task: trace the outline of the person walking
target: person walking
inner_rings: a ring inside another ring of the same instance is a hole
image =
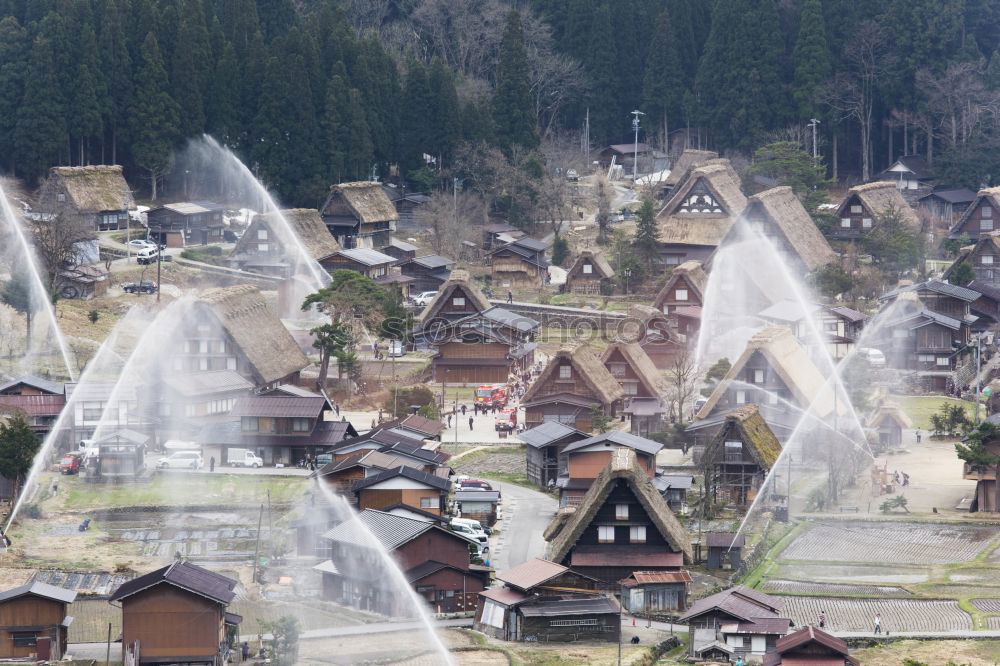
[[[248,661],[249,657],[250,650],[248,642],[244,641],[241,646],[241,653],[242,661],[244,662]]]
[[[916,432],[916,441],[918,444],[921,443],[921,431],[918,429]]]
[[[511,290],[508,290],[507,297],[507,303],[510,304],[513,302],[513,295]]]
[[[880,614],[876,613],[874,620],[874,634],[882,634],[881,621]]]
[[[215,464],[215,460],[214,456],[210,456],[210,472],[214,472]]]
[[[473,406],[473,411],[474,415],[478,415],[479,406],[478,403],[474,403]]]
[[[451,428],[452,420],[452,416],[453,415],[449,414],[447,416],[447,427],[450,428]]]
[[[470,431],[473,430],[474,421],[474,417],[470,416],[469,419],[469,427]]]
[[[466,405],[462,404],[461,407],[462,415],[465,416],[467,408]]]
[[[338,402],[336,405],[335,403],[335,408],[336,416],[339,417],[340,415],[340,407]]]
[[[825,624],[826,620],[825,611],[821,609],[819,616],[819,627],[821,628],[825,628]]]

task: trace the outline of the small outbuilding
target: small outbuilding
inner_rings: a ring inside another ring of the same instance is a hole
[[[692,581],[690,573],[683,571],[635,571],[621,581],[621,597],[624,608],[631,614],[649,616],[672,614],[685,611],[687,607],[688,586]]]
[[[705,538],[705,545],[707,549],[707,566],[711,569],[738,569],[742,562],[742,550],[745,545],[745,536],[727,532],[708,532]]]
[[[909,417],[898,404],[890,401],[884,401],[872,414],[867,424],[874,432],[880,446],[888,448],[902,446],[902,431],[911,429],[913,425]]]
[[[37,581],[0,592],[0,659],[24,661],[34,656],[40,661],[60,661],[66,653],[68,641],[68,629],[74,618],[67,615],[67,608],[76,599],[76,592]]]
[[[600,294],[609,295],[613,290],[613,279],[616,273],[605,258],[603,253],[598,251],[582,250],[567,272],[565,290],[571,293],[596,295]]]

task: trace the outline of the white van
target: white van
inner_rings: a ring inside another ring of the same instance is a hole
[[[155,262],[159,254],[159,248],[154,246],[152,247],[147,247],[139,250],[135,253],[137,264],[150,264]]]
[[[484,546],[488,544],[488,538],[484,531],[478,531],[467,525],[462,523],[457,523],[454,519],[448,524],[451,530],[460,534],[468,539],[476,541]]]
[[[858,351],[867,361],[872,368],[884,368],[886,365],[886,359],[882,351],[872,348],[862,348]]]
[[[260,468],[263,464],[262,458],[252,451],[244,448],[227,448],[227,455],[228,465],[236,467],[243,467]]]
[[[487,535],[487,537],[490,533],[478,520],[463,518],[452,518],[450,523],[464,525],[470,528],[478,534]]]

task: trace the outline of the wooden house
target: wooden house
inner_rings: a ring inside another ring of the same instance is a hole
[[[530,238],[524,237],[495,248],[487,253],[487,260],[490,266],[494,288],[507,290],[530,289],[543,286],[547,280],[549,263],[545,257],[545,252],[548,246],[543,242]]]
[[[201,372],[231,370],[246,378],[259,390],[297,381],[300,371],[310,364],[289,332],[267,303],[258,289],[249,284],[210,289],[202,293],[195,302],[196,314],[183,324],[181,333],[171,354],[170,369],[174,371]]]
[[[351,270],[362,274],[377,282],[383,281],[392,275],[392,268],[396,262],[395,258],[373,249],[361,248],[339,250],[319,259],[320,265],[326,270],[331,273],[336,270]]]
[[[254,384],[234,370],[215,370],[206,372],[184,373],[173,373],[166,375],[153,387],[147,387],[143,397],[147,405],[152,405],[158,417],[175,429],[175,435],[185,440],[210,421],[214,421],[229,414],[239,399],[250,394],[254,388]]]
[[[802,664],[813,666],[860,666],[861,661],[849,655],[849,649],[846,642],[812,625],[808,625],[778,639],[773,652],[765,653],[761,666],[796,666]]]
[[[720,243],[721,247],[763,237],[769,241],[791,270],[800,275],[806,275],[838,261],[838,257],[790,187],[782,185],[751,196],[742,215],[733,225]]]
[[[571,293],[599,295],[597,294],[610,295],[613,290],[613,280],[615,272],[605,258],[602,252],[595,252],[588,250],[582,250],[566,274],[565,290]]]
[[[633,142],[619,144],[613,144],[604,148],[598,153],[597,160],[600,165],[603,169],[607,169],[612,163],[631,169],[636,159],[643,160],[648,157],[651,158],[655,151],[651,146],[643,142],[637,144]]]
[[[451,273],[448,280],[440,289],[438,293],[430,303],[423,309],[418,318],[421,330],[425,332],[430,330],[442,323],[451,322],[484,312],[493,306],[476,284],[472,282],[468,272],[461,270],[456,270]]]
[[[917,233],[921,231],[921,222],[893,182],[879,181],[851,187],[836,211],[837,223],[830,233],[837,240],[857,240],[869,232],[878,222],[879,218],[893,213],[899,216],[903,224]]]
[[[685,341],[681,340],[670,316],[666,315],[661,311],[647,305],[635,304],[628,309],[627,326],[634,326],[637,334],[637,343],[648,356],[657,370],[666,370],[670,368],[678,357],[684,354],[686,346]]]
[[[691,637],[688,654],[699,659],[720,658],[732,661],[739,657],[746,659],[759,658],[774,650],[778,639],[788,632],[791,621],[780,617],[782,600],[743,586],[736,586],[696,601],[677,621],[688,623]]]
[[[679,186],[657,215],[657,220],[661,262],[669,267],[677,266],[689,260],[706,261],[728,232],[733,223],[746,207],[747,200],[741,190],[740,180],[728,160],[720,159],[707,162],[693,169],[683,184]]]
[[[876,180],[893,182],[898,189],[910,191],[932,187],[935,176],[924,158],[919,155],[902,155],[887,168],[876,176]]]
[[[393,237],[385,247],[377,248],[383,253],[392,256],[396,259],[398,264],[403,264],[415,258],[418,248],[411,243],[405,242]]]
[[[490,251],[515,239],[524,237],[525,233],[516,228],[508,224],[499,223],[487,225],[483,228],[483,233],[482,250]],[[507,240],[500,240],[502,236]]]
[[[977,481],[973,499],[969,509],[970,513],[983,512],[1000,512],[1000,496],[998,496],[998,485],[997,468],[993,465],[975,465],[965,462],[963,466],[963,479]],[[985,442],[985,449],[992,457],[1000,456],[1000,439]],[[989,420],[996,425],[996,419],[992,415]]]
[[[663,447],[661,443],[620,431],[609,431],[570,444],[564,448],[561,454],[565,471],[557,478],[556,485],[560,492],[560,506],[575,506],[581,503],[586,493],[619,448],[626,448],[634,451],[639,465],[652,480],[656,475],[656,456]]]
[[[730,506],[745,507],[753,502],[781,452],[781,445],[754,404],[748,404],[733,410],[727,415],[721,428],[705,449],[701,462],[705,472],[705,487],[708,497],[713,503]]]
[[[551,356],[548,365],[529,387],[522,399],[522,405],[525,410],[525,424],[529,429],[546,421],[558,421],[582,431],[591,431],[594,410],[601,410],[608,419],[616,415],[616,405],[624,395],[624,391],[616,380],[588,346],[580,345],[571,350],[563,348]]]
[[[819,322],[831,356],[835,360],[841,360],[850,354],[861,335],[867,318],[863,313],[844,306],[824,306],[819,315]]]
[[[761,311],[756,315],[768,324],[788,327],[799,341],[813,352],[818,345],[824,345],[833,359],[844,359],[854,349],[854,344],[860,335],[866,318],[862,313],[843,306],[832,307],[814,303],[802,303],[795,299],[781,299]]]
[[[431,419],[415,414],[410,414],[403,417],[383,422],[378,425],[379,429],[413,438],[424,440],[440,440],[444,427],[439,420]]]
[[[379,183],[362,181],[334,185],[320,211],[323,220],[333,236],[344,249],[361,248],[371,250],[385,247],[390,243],[392,234],[396,229],[396,223],[399,218],[398,212]]]
[[[476,630],[499,640],[559,642],[598,641],[615,642],[619,640],[621,623],[619,607],[612,596],[606,596],[598,591],[598,581],[556,563],[536,558],[498,573],[496,577],[503,584],[480,593],[474,624]]]
[[[738,570],[742,563],[742,551],[745,546],[746,537],[737,533],[727,532],[707,532],[704,538],[704,544],[707,550],[706,566],[710,569],[723,569]]]
[[[281,277],[288,277],[307,270],[304,264],[328,256],[341,249],[323,222],[317,209],[298,208],[256,215],[234,248],[228,259],[230,266],[246,271]]]
[[[978,280],[972,280],[966,287],[980,293],[980,297],[970,304],[970,313],[979,318],[972,325],[972,331],[977,332],[989,331],[997,334],[1000,322],[1000,284],[993,284]]]
[[[534,363],[534,352],[537,345],[532,341],[539,327],[538,322],[530,318],[515,314],[501,307],[492,307],[485,311],[435,328],[424,338],[435,344],[437,350],[432,359],[432,369],[435,382],[453,384],[487,384],[506,383],[512,376],[520,376],[527,372]]]
[[[424,471],[432,471],[433,467],[445,459],[444,454],[421,448],[424,443],[416,436],[393,433],[376,427],[362,435],[346,438],[327,451],[333,455],[333,462],[337,462],[358,451],[380,451],[389,447],[403,447],[403,452],[411,458],[418,454],[411,454],[411,450],[421,450],[426,453],[428,460],[423,464],[431,466]]]
[[[685,149],[672,165],[669,172],[662,181],[663,191],[657,197],[662,198],[669,198],[680,184],[684,183],[692,170],[711,160],[715,160],[719,158],[718,152],[713,151],[690,149]]]
[[[391,555],[414,590],[437,611],[444,613],[462,612],[476,608],[479,593],[484,589],[488,571],[471,565],[468,539],[433,522],[366,508],[350,519],[330,529],[322,536],[330,545],[330,558],[315,568],[322,573],[323,584],[321,595],[323,599],[392,616],[413,611],[410,599],[395,599],[380,592],[380,586],[373,584],[372,576],[380,576],[379,567],[370,564],[381,561],[371,542],[372,536]]]
[[[480,521],[482,526],[491,526],[496,523],[498,516],[498,505],[500,501],[500,492],[473,488],[463,488],[455,492],[454,497],[455,506],[459,517]]]
[[[637,571],[678,571],[684,563],[692,561],[692,551],[686,530],[677,520],[641,465],[635,451],[629,448],[618,448],[585,495],[579,507],[561,509],[543,534],[548,542],[548,559],[603,582],[610,589],[617,589],[619,581]]]
[[[31,582],[24,585],[0,592],[0,660],[58,662],[66,655],[68,644],[68,630],[74,618],[67,615],[67,607],[74,602],[77,592],[41,582]]]
[[[734,361],[729,371],[717,385],[686,431],[694,437],[694,443],[707,445],[713,439],[731,411],[750,404],[756,404],[766,423],[780,442],[786,440],[798,424],[801,411],[808,410],[815,418],[822,419],[832,414],[834,407],[833,392],[822,372],[816,366],[805,349],[787,327],[776,326],[763,329],[752,336],[740,357]]]
[[[912,429],[913,425],[908,415],[894,402],[885,400],[872,412],[865,425],[874,432],[875,440],[882,449],[902,447],[903,439],[903,431]]]
[[[212,201],[167,203],[147,211],[147,224],[151,238],[170,247],[182,247],[189,245],[216,243],[222,243],[225,224],[223,217],[225,207]]]
[[[119,386],[109,382],[89,381],[81,383],[66,383],[66,406],[73,411],[68,416],[70,420],[68,442],[71,449],[76,450],[84,440],[91,439],[101,424],[113,423],[117,426],[143,431],[149,430],[149,415],[140,410],[138,396],[134,386],[126,382]]]
[[[965,188],[936,190],[919,198],[916,205],[917,211],[926,215],[932,219],[942,222],[949,228],[955,224],[976,198],[976,193]]]
[[[0,407],[6,411],[20,413],[36,435],[43,438],[47,435],[58,418],[66,404],[65,384],[30,375],[26,375],[10,381],[0,384]]]
[[[662,433],[666,429],[667,415],[670,407],[662,397],[627,397],[624,402],[621,414],[629,420],[631,434],[644,437],[650,436],[655,433]]]
[[[922,384],[933,390],[945,390],[953,383],[962,355],[956,352],[967,346],[971,339],[971,327],[978,319],[971,311],[971,304],[982,296],[979,292],[937,280],[930,280],[919,284],[905,285],[882,296],[883,310],[889,312],[887,320],[878,330],[871,346],[880,349],[886,357],[887,367],[915,371]]]
[[[621,581],[621,597],[624,608],[632,615],[651,617],[666,615],[674,615],[687,609],[688,605],[688,587],[693,580],[687,571],[635,571]]]
[[[437,291],[448,281],[456,264],[454,260],[438,255],[427,255],[420,257],[416,257],[400,264],[400,268],[402,275],[412,278],[410,288],[413,293],[421,293],[427,291]]]
[[[589,434],[580,431],[570,426],[554,421],[547,421],[519,434],[518,438],[526,444],[527,477],[530,482],[543,489],[553,488],[558,477],[566,473],[566,457],[562,455],[565,448],[571,444],[590,438]]]
[[[408,466],[423,472],[425,466],[408,458],[387,454],[378,450],[362,449],[345,455],[325,465],[316,472],[315,476],[329,485],[334,492],[357,504],[357,496],[353,493],[354,483],[402,466]]]
[[[122,618],[121,647],[123,663],[146,664],[180,663],[189,664],[223,664],[230,648],[234,643],[241,617],[226,610],[236,596],[237,581],[182,560],[177,560],[169,565],[122,584],[112,595],[109,601],[120,606]]]
[[[638,343],[615,342],[606,347],[600,357],[601,361],[622,388],[625,398],[638,397],[659,397],[664,391],[664,380],[649,356]]]
[[[708,280],[708,276],[700,262],[694,261],[686,261],[672,269],[667,281],[658,293],[653,303],[652,307],[664,314],[671,314],[683,307],[696,307],[700,308],[704,305]]]
[[[355,482],[351,490],[357,498],[359,509],[381,509],[401,503],[437,515],[443,515],[445,508],[445,501],[450,489],[450,480],[418,470],[404,464],[397,467],[385,470]]]
[[[102,266],[94,264],[63,267],[57,271],[56,276],[55,287],[60,297],[66,299],[81,299],[85,300],[106,295],[109,283],[109,271]]]
[[[36,208],[45,220],[60,218],[75,228],[88,229],[94,232],[127,229],[129,222],[129,212],[136,208],[132,193],[123,175],[122,167],[117,165],[94,165],[88,166],[50,168],[48,178],[41,184]]]
[[[87,458],[87,476],[99,481],[108,482],[134,481],[142,475],[146,466],[146,452],[151,440],[149,435],[126,428],[115,428],[90,442],[90,449],[96,449],[96,456]]]
[[[1000,230],[1000,187],[991,187],[979,190],[974,200],[964,211],[949,231],[949,239],[968,239],[972,241],[978,240],[981,236]]]
[[[976,281],[1000,287],[1000,230],[982,234],[972,245],[962,248],[958,257],[942,276],[944,280],[952,281],[957,269],[964,264],[970,268]]]

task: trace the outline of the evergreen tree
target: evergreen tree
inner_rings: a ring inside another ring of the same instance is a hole
[[[201,134],[205,130],[206,120],[204,95],[207,91],[212,54],[204,12],[201,0],[180,0],[180,8],[177,14],[177,43],[181,46],[174,49],[171,72],[171,96],[178,102],[180,111],[179,124],[180,137],[192,137]]]
[[[500,47],[497,81],[493,113],[497,141],[500,147],[509,153],[516,144],[530,149],[538,145],[535,116],[530,93],[527,54],[525,50],[523,28],[520,15],[517,11],[511,11],[508,16]]]
[[[668,13],[664,9],[657,20],[656,28],[646,64],[643,85],[643,94],[644,106],[651,121],[657,124],[661,137],[661,144],[664,149],[668,149],[669,132],[671,121],[679,116],[683,94],[685,90],[681,59],[677,51],[677,42]]]
[[[57,89],[58,81],[52,43],[45,37],[40,35],[34,39],[28,64],[24,94],[15,128],[14,141],[25,173],[32,178],[39,176],[51,165],[60,163],[60,156],[65,153],[68,137],[63,109],[59,101],[61,97]]]
[[[42,442],[23,417],[18,415],[13,417],[0,426],[0,472],[4,477],[13,481],[16,495],[25,477],[30,471],[35,457]]]
[[[351,88],[349,92],[348,114],[346,119],[348,130],[348,145],[347,170],[353,179],[365,179],[375,158],[374,144],[372,138],[365,111],[364,98],[361,92],[355,88]]]
[[[432,129],[433,120],[431,116],[434,104],[426,69],[419,61],[411,61],[406,75],[403,93],[402,120],[400,133],[402,158],[401,165],[405,173],[422,168],[425,164],[422,155],[434,152]]]
[[[111,148],[110,159],[111,163],[117,163],[117,143],[119,128],[127,127],[127,113],[132,87],[132,62],[128,47],[126,32],[124,26],[127,14],[125,0],[106,0],[100,20],[99,50],[101,58],[101,70],[105,80],[106,94],[102,100],[102,111],[104,122],[111,139]],[[102,163],[105,157],[102,144]]]
[[[135,76],[135,92],[130,110],[129,122],[131,152],[137,165],[149,173],[151,184],[151,198],[155,201],[157,197],[158,180],[167,172],[173,161],[172,151],[178,136],[179,114],[178,105],[168,92],[168,79],[155,35],[151,31],[144,39]]]
[[[222,48],[221,55],[215,62],[215,68],[211,78],[210,93],[206,100],[206,123],[208,131],[225,145],[234,145],[239,136],[240,124],[237,106],[239,102],[239,66],[233,45],[227,41]]]
[[[291,0],[259,0],[257,12],[262,32],[266,40],[270,41],[287,33],[294,23],[296,18],[295,9]]]
[[[84,25],[80,35],[81,55],[79,59],[71,97],[70,132],[78,140],[78,164],[86,164],[85,148],[89,140],[100,135],[102,128],[102,107],[101,102],[105,97],[107,92],[100,65],[97,49],[97,37],[90,23]]]
[[[652,274],[652,269],[659,252],[659,232],[656,220],[656,211],[652,200],[644,197],[638,214],[637,223],[633,244],[636,254],[644,261],[647,275]]]
[[[345,170],[349,137],[349,129],[347,123],[347,118],[350,112],[349,105],[349,93],[345,81],[345,75],[335,74],[331,77],[327,90],[322,125],[324,141],[322,160],[326,167],[327,182],[335,183],[347,181]]]
[[[811,119],[819,116],[818,91],[830,76],[830,59],[824,25],[821,0],[805,0],[800,17],[800,26],[793,53],[794,75],[793,95],[797,105],[800,119]]]
[[[995,90],[1000,89],[1000,49],[994,51],[989,61],[989,64],[986,73],[986,83],[990,89]]]
[[[441,161],[449,159],[460,138],[459,103],[454,78],[440,59],[435,59],[428,73],[428,85],[431,91],[430,140],[441,167]]]
[[[17,121],[21,112],[20,107],[23,95],[26,59],[25,55],[27,40],[26,33],[14,16],[8,16],[0,20],[0,153],[3,157],[3,166],[11,173],[15,173],[18,155],[15,141]]]

